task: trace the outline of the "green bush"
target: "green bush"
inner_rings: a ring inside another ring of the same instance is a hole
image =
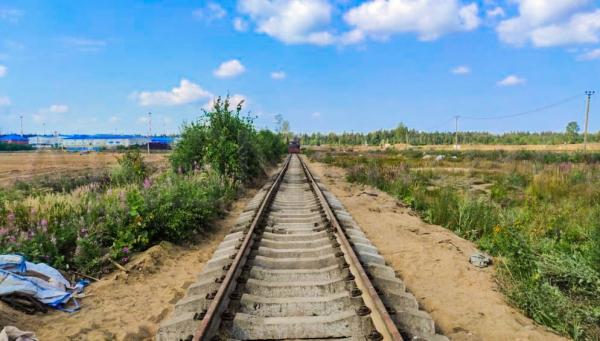
[[[231,110],[229,96],[224,101],[219,97],[210,111],[203,110],[203,116],[195,122],[184,123],[182,127],[182,138],[175,147],[170,158],[173,169],[179,172],[189,172],[203,168],[213,168],[223,175],[226,181],[247,183],[263,172],[261,164],[276,162],[285,152],[285,146],[280,137],[268,131],[255,132],[251,116],[241,116],[243,101],[235,109]]]

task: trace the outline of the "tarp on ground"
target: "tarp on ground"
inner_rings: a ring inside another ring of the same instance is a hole
[[[61,275],[59,271],[43,263],[36,264],[25,261],[24,257],[20,255],[8,254],[10,255],[0,255],[0,296],[16,294],[23,296],[32,297],[44,304],[59,308],[73,298],[73,288],[67,280]],[[76,306],[78,304],[73,300]]]

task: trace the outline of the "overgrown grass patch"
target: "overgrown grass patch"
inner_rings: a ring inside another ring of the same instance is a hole
[[[444,161],[423,160],[423,155],[431,152],[413,151],[388,153],[366,158],[348,154],[338,155],[314,153],[313,159],[346,168],[348,181],[371,185],[387,192],[411,205],[428,222],[446,227],[462,237],[475,242],[483,250],[495,256],[498,281],[509,302],[523,310],[526,315],[564,335],[580,340],[600,340],[600,172],[595,153],[587,155],[559,153],[484,151],[449,152]],[[473,177],[480,183],[489,184],[488,191],[471,190],[463,179]],[[452,164],[469,171],[448,173],[444,168]],[[450,156],[457,156],[453,161],[446,161]],[[444,185],[431,186],[435,183]]]

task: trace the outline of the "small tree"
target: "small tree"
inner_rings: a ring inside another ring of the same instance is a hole
[[[572,121],[567,124],[566,128],[566,132],[569,143],[573,143],[576,142],[578,134],[580,130],[580,128],[577,123],[578,122]]]

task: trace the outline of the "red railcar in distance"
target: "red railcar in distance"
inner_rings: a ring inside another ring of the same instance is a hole
[[[288,143],[288,152],[291,153],[300,153],[300,145],[296,137],[293,140]]]

